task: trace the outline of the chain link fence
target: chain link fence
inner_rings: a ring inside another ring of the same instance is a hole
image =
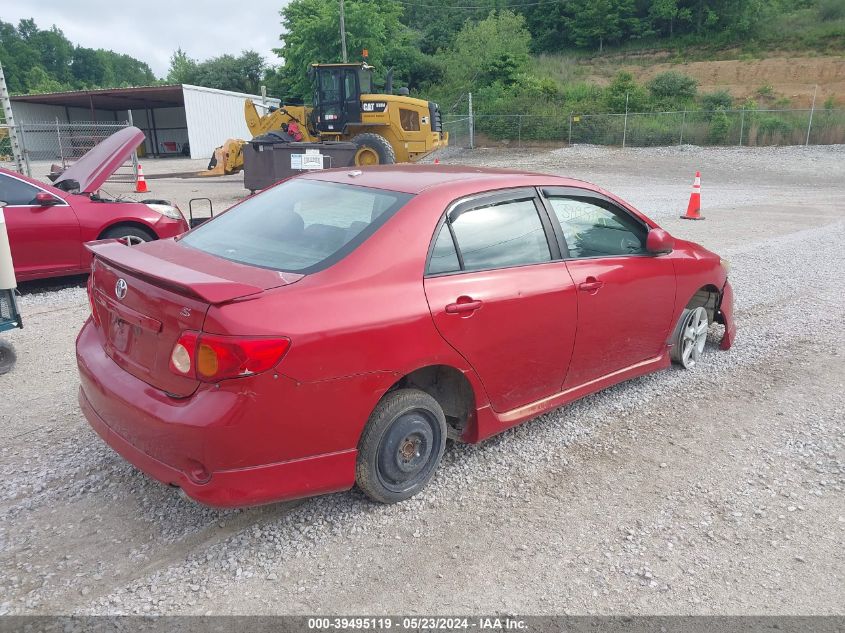
[[[457,147],[471,147],[477,145],[504,145],[508,146],[589,144],[628,147],[665,146],[688,144],[702,146],[759,146],[845,143],[845,110],[772,110],[732,110],[583,114],[574,113],[546,114],[505,114],[445,115],[444,128],[450,132],[450,144]]]
[[[11,142],[7,128],[2,127],[3,123],[0,123],[0,164],[8,163],[13,161],[12,149]]]
[[[34,171],[42,175],[47,174],[52,164],[64,169],[77,160],[96,145],[111,135],[128,126],[128,122],[95,122],[83,121],[67,123],[46,122],[37,122],[17,123],[16,129],[24,160],[24,171],[32,177]],[[11,151],[11,145],[6,130],[0,127],[0,166],[14,169],[14,161]],[[119,176],[128,175],[132,168],[128,162],[115,173]]]
[[[0,164],[11,162],[13,162],[12,146],[6,121],[2,106],[0,108]]]
[[[114,133],[128,126],[127,122],[118,123],[84,122],[61,123],[57,122],[32,122],[17,125],[27,157],[31,160],[44,161],[55,161],[64,167],[78,159],[96,145]]]

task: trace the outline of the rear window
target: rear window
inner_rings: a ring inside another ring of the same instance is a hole
[[[340,260],[359,245],[412,197],[408,194],[342,184],[293,179],[247,200],[211,221],[200,226],[183,237],[182,243],[222,258],[250,265],[289,272],[308,273],[325,268]]]

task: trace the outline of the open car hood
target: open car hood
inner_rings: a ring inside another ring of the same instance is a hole
[[[120,130],[96,145],[62,173],[52,184],[63,191],[78,191],[82,193],[94,193],[116,170],[119,166],[125,162],[135,148],[144,140],[145,134],[139,129],[131,126]]]

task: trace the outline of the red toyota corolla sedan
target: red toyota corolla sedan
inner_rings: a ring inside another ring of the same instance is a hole
[[[92,313],[77,340],[81,407],[93,428],[122,456],[152,477],[178,487],[194,499],[215,506],[244,506],[349,489],[356,483],[371,499],[391,503],[409,498],[427,485],[440,461],[447,439],[475,443],[546,411],[619,382],[669,366],[671,359],[688,368],[699,360],[711,321],[725,325],[721,348],[729,348],[735,336],[733,297],[725,262],[704,247],[674,238],[625,202],[589,183],[553,176],[462,167],[405,165],[356,170],[319,171],[293,178],[244,201],[181,237],[129,247],[113,240],[90,244],[94,259],[89,285]]]
[[[175,236],[187,230],[187,223],[178,208],[163,200],[112,200],[101,195],[98,190],[144,138],[143,132],[133,127],[128,127],[112,135],[96,146],[58,177],[52,186],[5,169],[0,169],[0,200],[6,203],[4,211],[17,281],[85,273],[90,270],[91,255],[83,246],[85,242],[105,238],[117,238],[133,243]]]

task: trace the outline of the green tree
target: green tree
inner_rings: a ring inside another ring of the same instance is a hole
[[[169,83],[178,84],[189,84],[196,83],[197,67],[197,62],[188,56],[180,47],[172,54],[166,79]]]
[[[607,108],[612,112],[623,112],[627,109],[634,112],[644,111],[649,108],[648,94],[645,88],[636,82],[630,73],[622,71],[616,75],[610,85],[606,88],[604,100]]]
[[[675,71],[668,71],[656,75],[647,85],[648,89],[652,96],[654,103],[657,107],[667,109],[682,108],[691,103],[696,98],[698,82],[693,78]]]
[[[679,21],[689,22],[692,16],[691,9],[679,7],[679,0],[651,0],[648,16],[653,27],[657,27],[657,32],[662,33],[667,33],[670,38],[674,35],[676,23]]]
[[[304,98],[310,96],[310,82],[307,75],[310,64],[338,62],[343,61],[339,33],[339,4],[334,0],[293,0],[281,11],[283,30],[281,37],[282,46],[274,51],[285,61],[280,72],[283,78],[282,85],[286,93]],[[402,5],[395,0],[345,0],[345,23],[348,57],[350,61],[362,60],[362,50],[367,49],[369,63],[375,66],[382,77],[391,61],[404,59],[413,61],[413,56],[406,52],[412,41],[410,31],[399,21],[403,11]]]
[[[516,10],[526,18],[526,26],[531,34],[531,48],[534,53],[556,52],[575,45],[571,32],[567,25],[571,16],[568,8],[568,4],[564,2],[552,2],[533,5]]]
[[[33,19],[24,19],[16,26],[0,21],[0,61],[3,65],[9,87],[13,93],[20,93],[150,84],[156,81],[148,65],[132,57],[110,51],[74,46],[56,26],[44,30],[40,29]]]
[[[701,100],[701,105],[702,109],[709,111],[720,109],[720,108],[725,110],[733,108],[733,98],[727,90],[720,90],[702,95]]]
[[[71,64],[73,56],[73,45],[55,25],[49,30],[36,31],[29,39],[30,44],[38,51],[40,65],[50,76],[52,80],[62,83],[72,82]]]
[[[531,37],[525,25],[525,17],[506,10],[492,13],[478,24],[468,22],[457,35],[452,49],[442,54],[445,90],[452,96],[496,83],[506,87],[515,83],[519,75],[527,70]]]
[[[67,86],[58,81],[41,66],[34,66],[25,74],[25,82],[27,86],[27,92],[38,94],[53,92],[60,92],[66,89]]]
[[[263,78],[265,63],[262,57],[255,51],[248,50],[242,52],[240,56],[224,55],[194,64],[193,74],[186,77],[198,85],[214,88],[251,93],[258,93]],[[183,69],[190,69],[190,64],[186,64]]]
[[[97,50],[77,46],[74,50],[71,65],[71,69],[73,76],[80,87],[89,88],[93,88],[106,85],[107,66],[103,57],[97,54]]]
[[[455,2],[455,0],[403,0],[404,12],[401,18],[403,24],[420,33],[419,49],[423,54],[432,55],[450,48],[457,34],[463,27],[467,21],[478,22],[488,16],[491,10],[505,8],[508,3],[501,0],[474,0],[470,2]],[[550,3],[562,4],[556,0],[549,0]],[[456,8],[456,4],[462,8]]]
[[[634,12],[633,0],[574,0],[568,4],[573,15],[567,20],[567,25],[571,29],[573,41],[579,46],[584,47],[596,46],[601,53],[605,44],[611,44],[620,42],[624,36],[631,34],[637,21]]]

